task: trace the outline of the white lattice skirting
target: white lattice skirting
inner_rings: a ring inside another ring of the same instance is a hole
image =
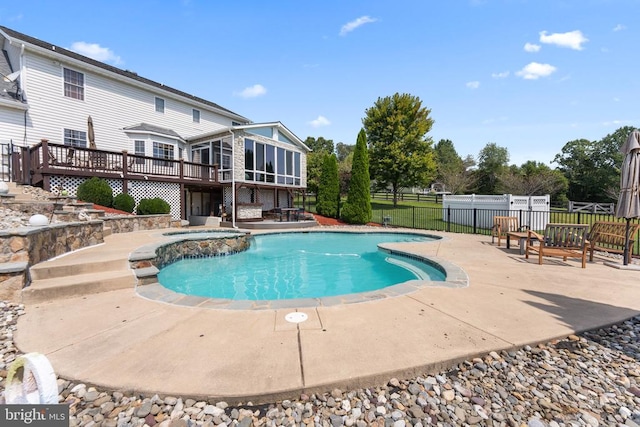
[[[176,183],[155,182],[143,181],[128,181],[129,190],[128,193],[134,198],[136,205],[144,198],[160,198],[168,202],[171,208],[170,213],[174,219],[180,219],[181,215],[180,202],[180,185]],[[67,190],[70,196],[76,196],[78,186],[89,178],[77,177],[65,177],[53,176],[50,182],[52,189],[57,187]],[[118,180],[108,179],[107,181],[112,188],[114,197],[122,192],[122,181]]]

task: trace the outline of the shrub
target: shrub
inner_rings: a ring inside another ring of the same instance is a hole
[[[79,200],[89,203],[92,203],[111,208],[113,200],[113,192],[106,180],[95,177],[93,177],[79,185],[76,193]]]
[[[135,201],[133,197],[129,194],[121,193],[114,197],[113,202],[113,207],[116,209],[131,213],[132,213],[135,207]]]
[[[168,214],[170,211],[170,205],[164,200],[160,198],[152,198],[150,199],[141,199],[137,207],[137,215],[163,214]]]

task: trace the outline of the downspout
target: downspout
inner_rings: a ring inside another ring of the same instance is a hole
[[[20,102],[24,102],[24,90],[25,86],[26,74],[24,66],[24,57],[25,45],[23,42],[21,45],[19,64],[20,73],[19,86],[18,86],[20,93]],[[23,146],[27,147],[27,114],[28,110],[24,110],[24,125],[23,142]]]
[[[238,228],[236,224],[236,213],[235,215],[236,207],[236,197],[235,174],[235,135],[232,129],[230,127],[229,131],[232,137],[232,196],[232,207],[231,211],[232,219],[232,226],[235,230]]]

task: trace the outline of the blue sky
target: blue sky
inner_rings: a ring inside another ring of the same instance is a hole
[[[527,0],[357,1],[209,1],[201,0],[163,1],[21,1],[0,5],[0,25],[76,51],[219,104],[257,122],[280,120],[302,139],[319,136],[354,145],[366,111],[379,98],[399,92],[418,96],[436,121],[429,135],[435,142],[444,138],[452,140],[460,156],[475,156],[490,141],[508,149],[512,165],[532,160],[550,163],[566,142],[581,138],[598,140],[622,126],[640,126],[640,57],[638,53],[640,0]]]

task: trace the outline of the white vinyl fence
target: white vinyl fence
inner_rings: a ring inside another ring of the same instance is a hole
[[[549,221],[550,195],[538,196],[515,196],[510,194],[498,195],[443,195],[443,221],[448,219],[453,223],[484,228],[492,228],[494,215],[519,217],[520,226],[526,226],[534,230],[544,229]]]

